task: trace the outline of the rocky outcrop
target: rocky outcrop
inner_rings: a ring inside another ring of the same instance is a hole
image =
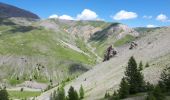
[[[0,2],[0,18],[4,18],[19,17],[26,18],[39,19],[39,17],[37,15],[30,12],[17,7],[3,3]]]
[[[103,61],[105,61],[109,60],[117,54],[117,51],[113,49],[115,48],[112,47],[112,45],[108,47],[104,55],[104,57]]]

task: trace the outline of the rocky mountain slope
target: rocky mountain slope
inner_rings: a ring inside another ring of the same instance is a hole
[[[6,19],[2,18],[0,22],[0,46],[2,49],[0,50],[1,54],[1,65],[0,63],[2,75],[1,81],[15,85],[20,83],[31,79],[35,80],[39,82],[48,83],[51,79],[55,83],[60,82],[64,79],[68,77],[73,72],[70,72],[71,68],[74,68],[73,73],[77,74],[84,72],[84,66],[86,70],[92,67],[88,67],[94,65],[97,63],[102,61],[103,55],[100,55],[94,51],[98,50],[97,45],[92,45],[95,40],[90,38],[95,34],[103,34],[103,28],[106,34],[116,39],[114,36],[119,36],[119,31],[125,27],[130,30],[126,32],[125,30],[120,34],[124,34],[124,36],[117,38],[117,40],[123,39],[123,37],[126,37],[126,34],[133,35],[131,32],[131,29],[126,26],[121,24],[113,26],[112,27],[112,23],[109,23],[97,21],[70,21],[55,19],[50,19],[38,21],[30,21],[24,18],[12,18]],[[108,43],[103,47],[106,47],[114,43],[110,38],[106,38],[106,42],[105,40],[104,43]],[[116,30],[114,32],[110,31],[112,29]],[[102,53],[106,52],[103,49]],[[80,64],[83,66],[79,68]],[[20,80],[16,80],[18,77]],[[127,42],[126,40],[123,44]],[[57,78],[60,77],[60,80]],[[116,28],[121,27],[118,29]]]
[[[65,87],[66,93],[70,86],[74,86],[77,90],[79,89],[81,85],[83,85],[86,92],[85,100],[97,100],[103,98],[106,91],[108,92],[112,92],[118,88],[119,84],[120,81],[124,74],[124,71],[127,64],[128,59],[132,56],[134,56],[138,62],[143,61],[144,63],[149,62],[150,66],[150,67],[146,68],[142,71],[145,77],[145,80],[150,82],[154,84],[159,80],[159,76],[161,72],[161,70],[167,66],[170,66],[170,61],[169,63],[170,57],[170,46],[169,48],[170,42],[169,40],[170,36],[170,27],[165,27],[161,28],[157,28],[145,34],[145,32],[141,32],[141,36],[138,37],[135,41],[138,45],[137,49],[129,50],[129,45],[131,44],[126,44],[117,48],[118,52],[118,55],[110,60],[111,61],[104,62],[97,65],[91,70],[85,73],[77,78],[67,85]],[[38,99],[41,100],[48,100],[48,98],[50,94],[55,88],[51,90],[42,94]]]
[[[2,18],[6,17],[4,18],[17,17],[30,18],[35,19],[39,19],[39,17],[37,15],[30,12],[17,7],[3,3],[0,2],[0,18]]]

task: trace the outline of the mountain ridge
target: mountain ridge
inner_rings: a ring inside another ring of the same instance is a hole
[[[3,18],[18,17],[30,18],[35,19],[40,19],[40,17],[35,14],[32,13],[32,12],[25,10],[22,9],[11,5],[0,2],[0,17]]]

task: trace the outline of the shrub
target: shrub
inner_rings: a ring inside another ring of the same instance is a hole
[[[145,66],[146,68],[150,66],[148,62],[147,62]]]
[[[1,91],[0,89],[0,100],[9,100],[8,95],[8,91],[7,93],[6,89],[2,89]]]

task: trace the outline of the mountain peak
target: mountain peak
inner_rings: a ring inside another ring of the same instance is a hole
[[[23,9],[10,5],[0,2],[0,17],[3,18],[19,17],[26,18],[39,19],[39,15],[38,17],[35,13],[34,15],[33,13]]]

